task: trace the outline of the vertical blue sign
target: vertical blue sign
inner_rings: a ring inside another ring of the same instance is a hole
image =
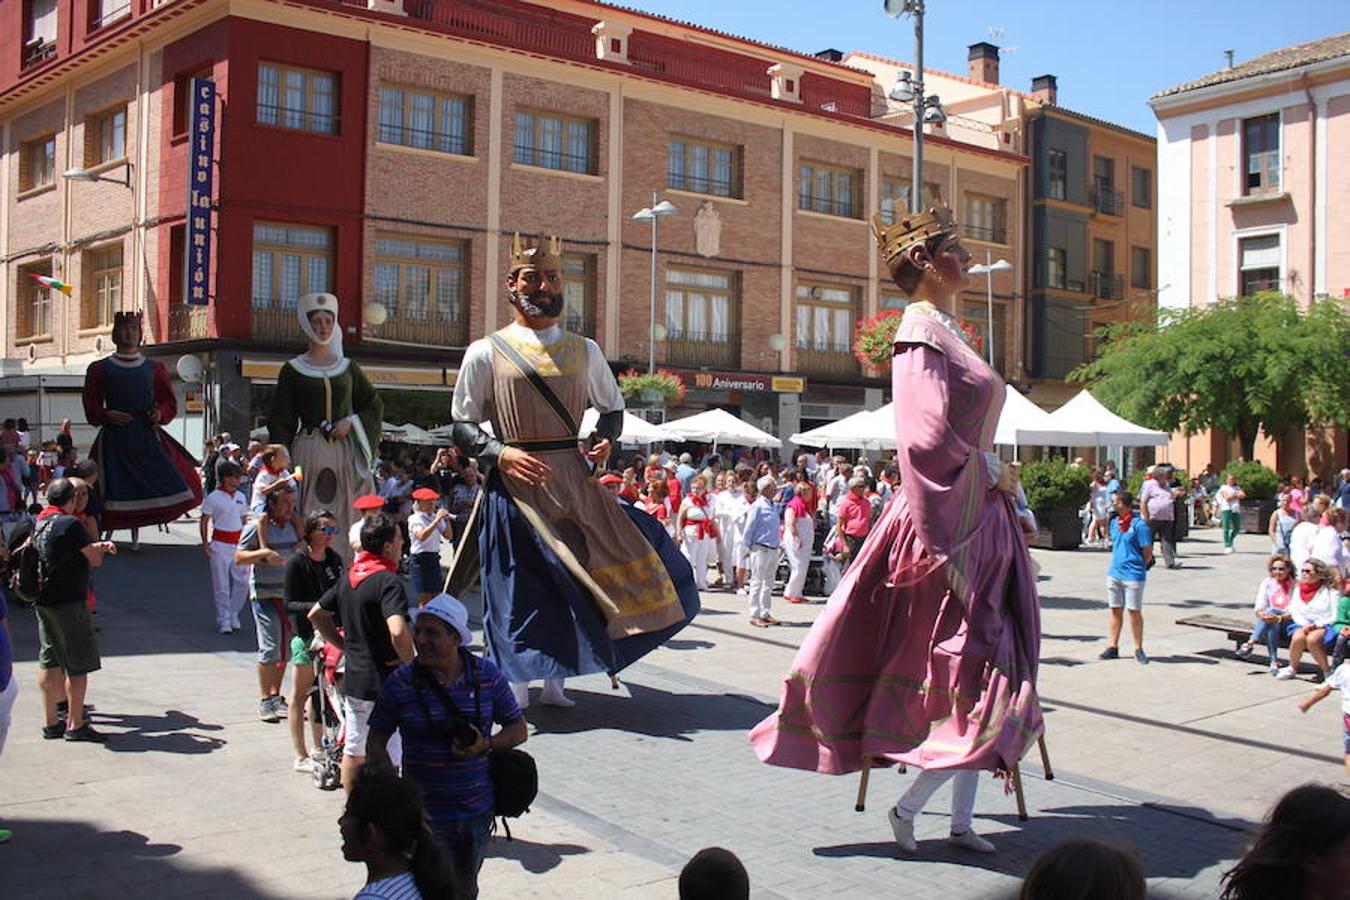
[[[187,304],[206,305],[209,301],[210,277],[214,142],[216,119],[216,90],[213,80],[194,77],[190,82],[191,102],[185,251],[186,255],[184,300]]]

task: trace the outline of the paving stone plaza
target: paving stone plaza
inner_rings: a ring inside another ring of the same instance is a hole
[[[1243,535],[1233,556],[1223,556],[1213,528],[1181,544],[1184,568],[1152,573],[1145,599],[1147,667],[1128,659],[1098,661],[1106,623],[1104,551],[1042,552],[1043,663],[1040,681],[1054,781],[1029,756],[1023,768],[1030,821],[1018,822],[1014,801],[992,777],[981,782],[974,826],[1000,848],[992,857],[947,849],[947,800],[940,794],[918,820],[919,855],[898,859],[884,813],[910,777],[879,769],[872,777],[867,812],[853,812],[857,776],[836,778],[763,766],[750,751],[746,731],[770,711],[795,649],[821,605],[774,605],[783,628],[751,629],[736,596],[709,591],[700,617],[675,640],[626,672],[618,692],[601,676],[568,683],[577,707],[567,711],[531,706],[529,750],[539,761],[542,793],[533,811],[513,825],[514,841],[494,840],[481,880],[483,897],[675,897],[678,868],[708,844],[729,847],[746,862],[756,897],[1009,896],[1038,852],[1069,836],[1098,835],[1137,847],[1154,896],[1210,898],[1252,829],[1282,792],[1305,781],[1342,782],[1337,702],[1324,702],[1303,717],[1295,705],[1313,686],[1268,678],[1264,664],[1237,661],[1223,635],[1174,624],[1176,619],[1205,611],[1245,616],[1264,561],[1265,538]],[[113,736],[105,747],[42,741],[35,675],[36,631],[31,612],[11,610],[21,695],[0,770],[0,822],[16,834],[0,851],[0,894],[26,898],[342,898],[356,893],[365,871],[341,859],[337,826],[342,796],[315,790],[307,776],[293,773],[285,726],[257,722],[252,629],[224,637],[214,634],[206,565],[194,546],[195,522],[109,560],[96,577],[104,668],[90,679],[95,724]]]

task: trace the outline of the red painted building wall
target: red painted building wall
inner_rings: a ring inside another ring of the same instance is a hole
[[[367,44],[238,18],[227,18],[165,49],[162,89],[165,95],[159,132],[164,150],[160,181],[161,215],[166,219],[159,231],[161,254],[157,283],[160,296],[178,298],[181,292],[173,282],[180,269],[170,254],[171,228],[181,223],[186,201],[187,141],[181,111],[183,93],[191,77],[209,69],[215,79],[220,100],[217,124],[217,205],[213,268],[213,312],[217,336],[242,339],[251,336],[251,253],[255,220],[329,227],[334,230],[333,291],[341,297],[361,297],[362,226],[367,125],[368,59]],[[329,135],[259,124],[256,116],[258,65],[265,62],[336,73],[339,85],[339,134]],[[360,303],[345,303],[342,313],[343,325],[359,325]]]

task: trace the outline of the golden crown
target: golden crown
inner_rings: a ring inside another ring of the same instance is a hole
[[[915,244],[937,235],[955,233],[956,221],[950,208],[945,205],[931,207],[927,212],[902,214],[893,225],[886,226],[879,214],[872,219],[872,230],[883,257],[888,264]]]
[[[546,241],[527,246],[523,243],[519,233],[515,233],[513,238],[510,271],[514,272],[519,269],[529,267],[541,270],[561,270],[563,266],[561,238],[555,235],[548,237]]]

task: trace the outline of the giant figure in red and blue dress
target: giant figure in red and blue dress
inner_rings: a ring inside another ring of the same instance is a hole
[[[112,336],[117,352],[88,366],[82,396],[87,422],[101,429],[89,454],[98,464],[97,486],[103,504],[102,528],[106,531],[170,523],[201,503],[202,489],[194,458],[162,428],[178,414],[171,381],[163,364],[146,358],[140,351],[142,340],[142,314],[118,311],[114,317]]]

